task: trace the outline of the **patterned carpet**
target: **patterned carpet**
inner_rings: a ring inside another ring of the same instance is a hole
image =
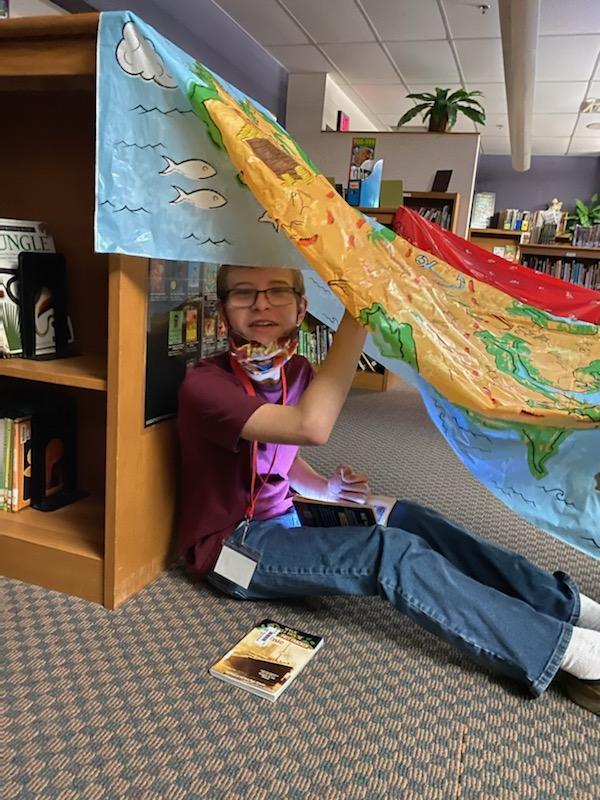
[[[3,617],[9,757],[3,798],[82,800],[125,798],[161,799],[346,800],[452,800],[462,798],[591,800],[600,797],[598,759],[600,740],[598,719],[569,702],[554,688],[535,701],[513,684],[474,666],[377,599],[334,598],[284,603],[240,603],[188,578],[176,565],[116,612],[15,581],[3,581]],[[432,505],[478,532],[528,555],[547,568],[569,570],[586,593],[600,600],[600,565],[522,522],[471,478],[430,424],[417,396],[407,389],[385,395],[354,393],[327,448],[304,453],[314,466],[326,472],[343,460],[368,470],[375,489]],[[209,677],[206,669],[260,619],[267,617],[325,636],[324,649],[274,705]]]

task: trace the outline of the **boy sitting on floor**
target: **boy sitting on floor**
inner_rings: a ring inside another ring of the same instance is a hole
[[[327,356],[316,377],[307,359],[296,355],[298,331],[307,309],[302,273],[291,269],[224,266],[219,270],[217,289],[221,313],[229,329],[229,353],[205,359],[189,370],[181,387],[178,423],[183,469],[181,547],[189,567],[225,593],[240,599],[267,599],[344,594],[381,596],[417,623],[495,671],[510,676],[526,685],[535,696],[543,692],[561,669],[566,673],[566,692],[577,703],[600,715],[600,605],[580,593],[573,579],[563,572],[547,573],[523,557],[477,537],[428,508],[400,499],[392,509],[386,527],[301,527],[292,503],[292,490],[316,499],[365,503],[371,494],[366,476],[340,466],[330,479],[319,475],[297,454],[300,446],[326,444],[349,391],[364,344],[365,330],[346,312]],[[223,546],[240,552],[254,571],[246,588],[226,569],[214,570]]]

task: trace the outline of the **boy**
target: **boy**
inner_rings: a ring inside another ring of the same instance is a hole
[[[364,343],[365,330],[346,312],[326,359],[315,377],[309,362],[295,354],[299,326],[307,309],[301,272],[289,269],[224,266],[219,270],[217,288],[221,313],[229,329],[229,353],[206,359],[188,372],[181,388],[178,423],[183,471],[181,546],[188,565],[221,590],[237,598],[262,599],[334,594],[379,595],[426,629],[452,643],[492,669],[523,682],[536,697],[547,688],[560,668],[567,673],[566,691],[574,701],[600,715],[600,605],[580,594],[574,581],[564,573],[548,574],[521,556],[502,549],[467,532],[430,509],[398,500],[385,527],[301,528],[293,507],[291,490],[316,499],[367,501],[370,493],[366,476],[340,466],[329,480],[317,473],[298,455],[298,446],[326,444],[347,396]],[[247,589],[226,568],[214,569],[224,544],[252,556],[256,564]]]

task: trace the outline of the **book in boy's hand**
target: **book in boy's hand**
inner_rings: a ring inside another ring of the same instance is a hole
[[[312,658],[323,643],[322,637],[300,631],[270,620],[266,619],[259,624],[229,651],[226,655],[209,670],[213,676],[259,696],[275,701]]]
[[[302,526],[309,527],[369,526],[378,524],[386,526],[391,510],[396,502],[396,498],[380,495],[371,495],[369,502],[365,504],[354,503],[347,501],[338,502],[317,500],[297,495],[292,500]]]

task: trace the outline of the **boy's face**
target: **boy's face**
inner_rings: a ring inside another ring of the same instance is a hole
[[[228,272],[228,294],[222,306],[233,333],[246,339],[266,344],[288,335],[302,322],[306,313],[306,299],[293,292],[293,270],[277,268],[235,267]],[[271,290],[267,296],[264,290]]]

